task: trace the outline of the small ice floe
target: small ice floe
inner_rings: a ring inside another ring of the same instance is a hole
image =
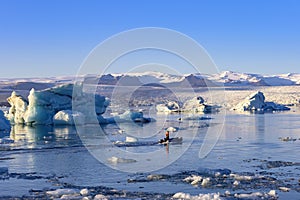
[[[95,194],[94,200],[108,200],[108,198],[102,194],[97,194],[96,196]]]
[[[60,196],[65,195],[78,194],[78,191],[74,189],[69,189],[65,188],[67,189],[58,189],[51,191],[46,191],[46,194],[51,196],[58,197],[62,197]]]
[[[290,188],[286,187],[279,187],[279,191],[280,190],[284,192],[289,192],[290,190]]]
[[[172,132],[174,132],[178,131],[179,128],[177,127],[169,127],[165,130]]]
[[[147,176],[147,180],[152,180],[150,181],[155,180],[160,180],[168,178],[170,176],[158,174],[152,174]]]
[[[182,180],[184,181],[193,184],[191,185],[196,185],[200,183],[201,183],[202,179],[203,180],[202,176],[192,175],[193,176],[189,176]]]
[[[117,131],[119,132],[117,133],[121,134],[125,133],[125,130],[121,129]]]
[[[221,198],[219,193],[214,193],[202,194],[196,195],[194,196],[187,193],[179,192],[175,194],[174,194],[172,198],[177,199],[181,199],[185,200],[183,199],[196,200],[221,200],[224,198]]]
[[[277,195],[275,190],[272,190],[267,193],[260,192],[246,193],[234,194],[234,197],[240,199],[262,199],[277,198]]]
[[[240,183],[241,182],[236,180],[233,182],[233,186],[238,186]]]
[[[282,137],[284,138],[280,137],[278,138],[282,141],[288,142],[291,141],[296,141],[297,139],[290,137]]]
[[[126,136],[125,142],[128,143],[133,143],[138,141],[138,139],[133,137]]]
[[[134,159],[119,158],[114,156],[108,159],[109,162],[114,164],[121,163],[131,163],[138,162]]]
[[[233,177],[235,180],[240,181],[251,181],[257,177],[244,175],[240,175],[232,173],[231,172],[230,177]]]
[[[180,112],[180,103],[173,101],[171,101],[165,104],[158,104],[156,107],[157,112],[163,112],[167,113],[176,112]]]
[[[80,190],[80,194],[83,196],[86,196],[90,194],[90,191],[86,188]]]
[[[202,187],[206,187],[206,186],[210,185],[211,181],[211,179],[209,178],[204,178],[202,181],[201,185]]]

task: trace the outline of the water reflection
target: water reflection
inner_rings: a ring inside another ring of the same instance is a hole
[[[48,126],[42,125],[32,126],[20,125],[16,125],[12,127],[10,134],[10,138],[14,141],[14,146],[20,146],[28,148],[32,148],[41,147],[41,146],[47,148],[48,146],[59,145],[68,145],[76,143],[80,143],[79,137],[77,136],[75,127],[71,126]]]

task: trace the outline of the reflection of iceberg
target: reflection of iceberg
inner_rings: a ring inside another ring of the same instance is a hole
[[[78,135],[77,137],[75,127],[69,126],[59,126],[59,127],[40,125],[32,126],[18,125],[14,125],[11,130],[10,137],[13,140],[17,143],[24,145],[30,148],[34,148],[38,145],[44,145],[45,143],[58,145],[67,145],[70,143],[78,142],[79,140]]]

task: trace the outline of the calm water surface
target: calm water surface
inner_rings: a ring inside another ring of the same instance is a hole
[[[143,162],[106,164],[100,162],[87,150],[77,133],[75,127],[63,127],[41,126],[34,127],[22,126],[15,126],[10,133],[1,133],[2,143],[0,147],[0,196],[20,196],[28,194],[30,190],[56,189],[61,183],[79,186],[107,186],[120,190],[167,193],[184,192],[194,194],[213,192],[222,192],[233,189],[210,187],[212,188],[196,187],[181,181],[185,172],[207,172],[219,169],[228,169],[235,173],[244,173],[267,174],[275,178],[283,184],[289,179],[293,189],[289,192],[279,192],[280,198],[300,199],[300,191],[298,183],[300,177],[300,166],[296,163],[300,163],[300,116],[299,109],[295,108],[296,112],[291,112],[259,114],[245,114],[227,113],[225,119],[223,130],[211,152],[203,160],[197,156],[206,135],[211,132],[220,130],[220,121],[224,116],[220,114],[210,116],[214,119],[198,121],[194,120],[178,121],[179,115],[161,116],[162,115],[152,116],[158,121],[142,126],[142,132],[136,133],[130,124],[119,125],[115,124],[103,126],[105,134],[99,135],[97,130],[89,129],[90,131],[80,137],[87,137],[91,142],[89,148],[99,152],[104,152],[111,147],[113,143],[107,143],[107,138],[111,141],[124,141],[126,134],[119,129],[121,128],[127,133],[139,138],[140,145],[132,147],[126,145],[118,147],[122,150],[137,153],[158,152],[163,159],[159,160],[153,158],[147,159],[148,163]],[[150,144],[163,137],[163,130],[170,126],[179,127],[178,136],[183,136],[183,143],[165,146]],[[110,168],[107,164],[115,168],[123,168],[138,167],[145,169],[145,165],[154,166],[163,162],[171,161],[173,156],[179,156],[187,146],[188,148],[181,157],[171,164],[154,172],[136,173],[126,173]],[[150,174],[171,175],[163,181],[127,181],[131,180],[144,180]],[[256,191],[267,192],[271,189],[279,189],[266,185],[259,188],[250,186],[246,192]],[[293,138],[295,141],[281,141],[287,137]],[[245,192],[243,188],[235,190]]]

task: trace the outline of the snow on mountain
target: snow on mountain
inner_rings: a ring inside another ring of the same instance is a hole
[[[274,75],[269,75],[271,76],[265,75],[246,73],[241,73],[229,71],[225,71],[218,74],[214,74],[210,76],[208,76],[208,79],[214,82],[221,83],[225,85],[226,86],[258,86],[276,86],[295,85],[300,84],[300,74],[296,74]]]
[[[140,86],[144,85],[166,87],[195,87],[216,86],[220,85],[229,86],[277,86],[300,85],[300,74],[293,73],[274,75],[264,75],[249,73],[242,73],[230,71],[225,71],[215,74],[201,74],[199,73],[178,75],[150,71],[148,72],[140,72],[120,74],[90,75],[80,76],[79,78],[84,80],[87,83],[94,83],[98,82],[98,84],[103,85],[135,86]],[[0,79],[0,88],[5,89],[21,90],[34,88],[38,90],[43,89],[64,83],[72,83],[76,78],[76,76],[67,76],[63,77],[39,78],[11,79]]]

